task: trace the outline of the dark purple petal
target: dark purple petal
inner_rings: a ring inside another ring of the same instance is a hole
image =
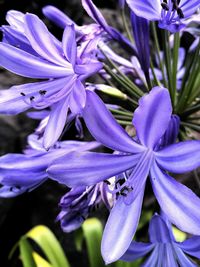
[[[70,67],[68,62],[61,55],[57,49],[51,36],[47,28],[43,22],[35,15],[31,14],[26,14],[25,17],[25,33],[34,50],[43,58],[51,62],[59,65],[64,66]]]
[[[195,169],[199,167],[200,165],[200,141],[194,140],[190,141],[187,141],[174,144],[163,149],[155,153],[156,157],[156,160],[160,166],[168,171],[175,173],[181,173],[190,171]]]
[[[139,17],[132,12],[131,13],[131,26],[132,24],[134,38],[138,54],[138,58],[140,62],[142,69],[147,77],[149,78],[150,58],[150,51],[149,32],[149,24],[147,20],[143,18]]]
[[[163,243],[172,242],[171,237],[171,233],[170,233],[166,223],[165,222],[162,218],[162,217],[158,215],[154,215],[151,220],[149,226],[149,235],[151,243]]]
[[[190,238],[181,243],[178,243],[179,248],[180,248],[186,253],[190,255],[199,259],[200,259],[200,236],[194,236]]]
[[[72,65],[73,66],[75,65],[76,59],[77,48],[76,43],[74,25],[72,24],[73,25],[68,25],[66,26],[63,34],[62,43],[63,50],[64,54],[67,59]]]
[[[138,153],[143,151],[145,149],[135,142],[130,137],[120,125],[116,121],[112,115],[107,109],[105,105],[99,97],[95,93],[88,91],[85,93],[87,94],[86,105],[83,111],[83,117],[87,126],[89,130],[96,140],[100,142],[111,149],[126,152]]]
[[[72,24],[76,25],[74,21],[73,21],[66,15],[60,10],[54,6],[48,5],[49,6],[45,6],[42,10],[43,13],[47,18],[60,27],[64,29],[67,25],[71,25]]]
[[[156,0],[157,1],[147,0],[126,0],[126,1],[130,8],[137,16],[142,17],[148,20],[159,20],[161,17],[161,2]]]
[[[139,258],[143,257],[151,251],[155,246],[154,244],[148,243],[137,242],[133,241],[126,252],[125,253],[120,259],[121,260],[129,262],[134,261]]]
[[[162,257],[163,257],[163,253],[160,253],[161,252],[160,249],[160,245],[156,245],[153,251],[146,261],[145,262],[142,267],[155,267],[159,266],[157,264],[159,257],[159,253],[160,255]]]
[[[75,153],[71,153],[55,161],[51,165],[48,169],[48,173],[51,178],[56,180],[61,183],[65,184],[70,187],[73,187],[79,185],[92,185],[109,178],[117,174],[119,174],[135,166],[138,159],[138,155],[121,155],[101,153],[89,152],[82,153],[76,152]]]
[[[149,94],[142,97],[139,101],[139,107],[135,111],[133,119],[133,123],[136,129],[137,135],[141,143],[149,148],[153,149],[160,139],[165,132],[167,128],[171,118],[172,110],[171,102],[169,93],[167,89],[159,87],[154,87]]]
[[[165,243],[164,246],[165,244],[165,254],[164,259],[161,254],[161,260],[164,264],[164,267],[172,266],[175,267],[179,267],[178,263],[177,262],[176,255],[175,257],[174,253],[175,255],[173,245],[169,243]]]
[[[52,108],[48,121],[48,123],[45,129],[44,136],[43,144],[46,149],[48,149],[52,146],[53,146],[60,136],[61,135],[65,125],[67,116],[68,108],[69,102],[68,104],[68,99],[64,98],[64,99],[56,103],[52,106]]]
[[[12,72],[25,77],[37,78],[41,79],[44,78],[44,79],[64,77],[73,74],[73,72],[70,68],[69,70],[65,67],[54,65],[38,57],[36,57],[30,54],[10,45],[4,43],[0,43],[0,65],[5,68]]]
[[[168,217],[170,222],[174,224],[183,231],[196,235],[198,235],[200,231],[200,210],[199,208],[200,204],[200,200],[190,189],[185,186],[181,184],[171,177],[165,173],[156,165],[155,163],[151,169],[151,180],[154,193],[157,199],[159,204],[163,211]]]
[[[131,205],[126,205],[122,196],[119,196],[114,207],[113,207],[111,211],[104,230],[102,240],[101,250],[104,261],[108,264],[117,260],[126,252],[132,240],[137,228],[140,216],[142,203],[143,200],[144,188],[143,189],[135,200]]]

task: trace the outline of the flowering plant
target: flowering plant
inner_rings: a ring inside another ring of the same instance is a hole
[[[108,24],[100,11],[91,0],[82,0],[82,6],[94,22],[88,25],[79,26],[61,11],[52,6],[43,7],[43,13],[49,19],[64,30],[61,41],[51,34],[43,22],[35,15],[11,10],[7,14],[8,25],[2,25],[3,39],[0,45],[0,65],[10,71],[21,76],[41,80],[16,86],[0,91],[0,114],[15,115],[33,108],[28,116],[40,120],[39,126],[28,138],[28,146],[23,154],[7,154],[0,158],[1,197],[12,197],[34,189],[49,178],[70,188],[60,201],[61,211],[57,218],[61,223],[62,231],[69,232],[78,228],[96,206],[104,203],[110,213],[102,237],[101,253],[106,264],[122,259],[135,259],[153,250],[152,255],[143,266],[177,266],[176,261],[183,266],[196,266],[192,260],[187,259],[182,251],[199,259],[199,247],[194,244],[200,237],[200,198],[189,188],[178,181],[174,175],[194,171],[200,166],[199,116],[200,104],[200,71],[199,13],[200,0],[154,0],[134,0],[119,1],[118,6],[121,13],[124,27],[124,34]],[[150,224],[150,234],[151,244],[144,245],[132,243],[139,223],[143,200],[150,185],[164,218],[155,215]],[[70,123],[74,123],[80,136],[84,136],[82,124],[85,124],[95,141],[63,141],[63,134],[68,130]],[[170,222],[184,232],[195,236],[180,244],[175,242],[169,229]],[[188,47],[182,45],[185,33],[190,33],[192,41]],[[96,151],[102,145],[109,149],[106,153]],[[155,226],[160,229],[154,237]],[[89,79],[93,75],[95,83]]]

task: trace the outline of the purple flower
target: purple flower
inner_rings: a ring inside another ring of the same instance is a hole
[[[168,30],[173,33],[180,31],[186,25],[181,21],[189,17],[197,10],[200,5],[200,0],[162,0],[164,1],[158,0],[125,0],[131,9],[137,16],[142,17],[148,20],[153,21],[159,21],[159,26],[160,28]]]
[[[152,218],[150,222],[149,229],[149,235],[150,243],[146,243],[138,242],[133,241],[128,249],[121,259],[129,262],[148,255],[148,258],[142,266],[144,267],[168,266],[176,267],[174,266],[182,266],[193,267],[198,266],[186,256],[185,253],[197,258],[200,259],[200,236],[195,236],[186,240],[183,242],[176,242],[172,232],[171,226],[165,217],[160,216],[156,214]]]
[[[46,81],[38,82],[16,86],[14,86],[9,90],[3,90],[0,94],[0,112],[4,114],[17,114],[30,108],[40,109],[44,109],[48,107],[51,109],[46,129],[44,135],[44,147],[48,148],[56,142],[63,130],[67,118],[68,108],[74,114],[79,114],[84,106],[86,99],[85,89],[82,82],[87,78],[101,69],[102,64],[95,59],[94,56],[90,56],[86,48],[81,55],[77,56],[78,50],[76,43],[74,25],[67,25],[63,34],[62,43],[57,40],[54,36],[50,34],[42,21],[36,16],[32,14],[27,14],[23,16],[20,12],[20,24],[17,28],[12,25],[3,30],[5,35],[4,42],[0,43],[0,65],[17,74],[26,77],[41,79],[47,79]],[[10,36],[18,36],[14,39],[19,43],[13,43]],[[6,43],[5,40],[10,41],[10,44]],[[84,53],[88,54],[85,57]]]
[[[94,209],[100,205],[103,200],[108,205],[108,194],[105,190],[105,183],[98,183],[97,185],[85,187],[86,186],[78,186],[72,189],[61,198],[60,205],[61,211],[56,219],[61,221],[61,226],[64,232],[70,232],[80,227],[81,225],[88,216]]]
[[[90,142],[68,141],[57,142],[55,146],[51,148],[48,152],[42,147],[42,141],[38,139],[38,135],[30,135],[28,139],[28,148],[24,152],[24,154],[7,154],[0,157],[0,182],[2,186],[0,189],[0,197],[12,197],[16,196],[25,192],[31,191],[47,180],[48,176],[47,175],[46,170],[51,162],[59,157],[78,149],[79,150],[95,149],[99,144],[96,142]]]
[[[71,187],[83,185],[87,186],[96,184],[111,177],[116,176],[113,193],[117,198],[115,205],[112,209],[104,231],[102,243],[102,253],[104,258],[107,263],[114,261],[120,258],[128,248],[136,231],[140,215],[144,191],[147,178],[149,174],[154,193],[160,205],[169,218],[169,220],[182,230],[198,236],[200,229],[200,209],[199,211],[200,200],[190,189],[179,183],[167,173],[181,173],[190,171],[200,166],[200,141],[188,141],[173,144],[160,149],[160,141],[164,134],[165,136],[172,118],[172,110],[170,98],[168,90],[160,87],[154,87],[151,92],[140,99],[139,106],[135,111],[133,122],[136,129],[137,137],[137,141],[131,138],[119,124],[115,120],[98,96],[93,92],[87,91],[87,103],[83,112],[83,116],[89,130],[96,140],[117,152],[113,154],[89,152],[83,153],[75,152],[61,158],[52,163],[48,170],[50,177]],[[119,178],[123,172],[123,179]]]

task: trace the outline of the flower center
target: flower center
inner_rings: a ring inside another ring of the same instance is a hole
[[[168,24],[175,23],[175,22],[180,20],[180,19],[184,18],[184,16],[183,12],[179,6],[180,0],[163,0],[162,4],[161,2],[162,10],[162,11],[161,15],[163,20]],[[175,15],[177,14],[178,16]]]

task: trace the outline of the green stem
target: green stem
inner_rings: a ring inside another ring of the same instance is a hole
[[[167,88],[168,87],[167,84],[165,76],[164,66],[162,61],[161,59],[160,52],[160,48],[159,44],[158,39],[156,28],[155,22],[152,22],[152,31],[155,43],[156,51],[157,56],[159,65],[160,68],[162,73],[164,86]]]
[[[125,31],[126,32],[129,39],[133,44],[134,42],[133,35],[131,33],[129,27],[127,23],[125,11],[125,8],[124,8],[122,9],[121,10],[121,15],[123,24]]]
[[[177,72],[178,60],[179,54],[180,40],[180,36],[178,31],[176,34],[175,32],[174,39],[174,43],[173,54],[173,58],[172,75],[172,85],[173,89],[172,94],[172,99],[175,106],[176,104],[177,88]]]

